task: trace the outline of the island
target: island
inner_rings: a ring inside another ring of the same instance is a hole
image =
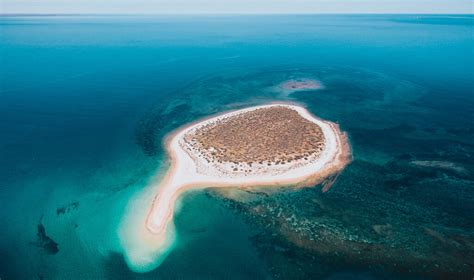
[[[160,183],[145,222],[146,229],[153,237],[154,246],[164,249],[169,242],[169,228],[173,226],[173,217],[176,201],[187,190],[203,188],[233,188],[240,187],[265,188],[289,186],[314,186],[330,176],[339,172],[349,163],[351,156],[347,135],[341,131],[337,124],[317,118],[300,105],[285,103],[277,103],[252,107],[228,112],[202,120],[179,129],[168,136],[166,140],[166,149],[171,161],[171,166]]]
[[[273,103],[225,112],[187,125],[169,134],[164,141],[170,165],[164,173],[161,169],[149,186],[132,197],[120,224],[119,233],[121,249],[130,268],[136,272],[147,272],[159,266],[166,258],[176,245],[177,238],[173,218],[182,194],[190,190],[208,188],[213,188],[224,198],[239,197],[240,189],[244,188],[246,192],[267,193],[284,188],[296,188],[323,185],[322,192],[327,191],[344,168],[351,160],[351,152],[347,136],[336,123],[320,119],[311,114],[304,106],[293,103]]]

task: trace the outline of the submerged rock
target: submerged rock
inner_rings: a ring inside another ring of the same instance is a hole
[[[69,211],[76,210],[79,206],[79,202],[73,202],[68,204],[61,206],[63,207],[58,207],[56,210],[57,215],[65,214],[71,212]]]
[[[58,253],[59,252],[59,248],[58,243],[57,243],[46,234],[46,231],[44,226],[42,223],[42,219],[41,217],[39,224],[38,222],[37,231],[37,240],[38,241],[29,243],[31,244],[44,249],[48,254],[54,255]]]

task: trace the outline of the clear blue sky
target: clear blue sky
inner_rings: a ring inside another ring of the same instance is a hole
[[[154,13],[158,14],[165,13],[285,13],[463,13],[470,14],[474,13],[474,0],[101,0],[0,0],[0,13]]]

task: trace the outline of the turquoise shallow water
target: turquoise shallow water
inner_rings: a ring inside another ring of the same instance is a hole
[[[149,17],[102,16],[0,17],[0,197],[2,230],[0,234],[0,278],[5,279],[156,279],[206,279],[319,278],[323,279],[433,277],[465,278],[472,276],[474,259],[474,226],[471,215],[474,210],[473,141],[474,121],[474,45],[473,16],[333,16],[171,16]],[[168,164],[161,145],[162,137],[180,125],[217,112],[276,100],[301,102],[318,116],[338,123],[348,132],[354,153],[354,160],[328,193],[322,194],[318,188],[286,192],[268,197],[258,195],[250,202],[230,201],[213,192],[194,192],[183,198],[181,209],[176,217],[178,240],[176,247],[158,268],[148,273],[132,273],[124,260],[118,232],[123,216],[130,210],[129,201],[147,187]],[[272,86],[291,78],[313,78],[322,82],[324,89],[285,95],[271,90]]]

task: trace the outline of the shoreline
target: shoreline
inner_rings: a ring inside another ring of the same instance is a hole
[[[341,171],[351,161],[351,153],[346,133],[342,132],[337,124],[323,120],[313,115],[305,108],[293,103],[272,103],[270,104],[222,113],[202,119],[175,130],[165,137],[165,147],[171,164],[164,178],[159,184],[158,192],[155,196],[145,221],[146,229],[157,237],[155,241],[165,244],[167,228],[172,222],[176,202],[183,193],[192,189],[215,188],[237,188],[250,187],[254,188],[291,186],[302,187],[313,186],[324,181],[328,177]],[[182,146],[180,141],[185,134],[191,130],[213,121],[218,121],[222,118],[261,108],[271,107],[272,106],[284,106],[296,110],[303,117],[320,126],[324,132],[325,140],[330,144],[323,151],[322,155],[317,159],[315,164],[299,167],[294,170],[290,169],[285,173],[277,175],[273,174],[263,174],[259,173],[252,176],[243,176],[229,177],[224,174],[203,174],[198,171],[196,162]]]
[[[162,263],[177,244],[177,237],[173,219],[177,203],[184,192],[194,189],[214,188],[222,192],[228,192],[240,188],[269,190],[284,187],[311,187],[323,182],[323,192],[328,190],[337,176],[351,160],[351,151],[347,134],[341,131],[336,123],[326,121],[313,115],[300,104],[293,102],[274,102],[268,104],[241,109],[229,110],[203,118],[178,128],[170,132],[164,137],[163,142],[167,156],[166,162],[167,168],[158,170],[156,177],[152,180],[147,188],[133,197],[130,201],[128,206],[129,210],[122,220],[119,234],[126,262],[131,269],[136,272],[147,272],[157,267]],[[259,173],[248,176],[227,177],[223,175],[215,177],[211,174],[199,174],[195,163],[193,159],[180,144],[183,135],[192,128],[227,115],[272,106],[284,106],[297,109],[301,116],[310,120],[321,127],[325,140],[325,148],[313,164],[294,167],[276,176],[270,172],[263,175]]]

